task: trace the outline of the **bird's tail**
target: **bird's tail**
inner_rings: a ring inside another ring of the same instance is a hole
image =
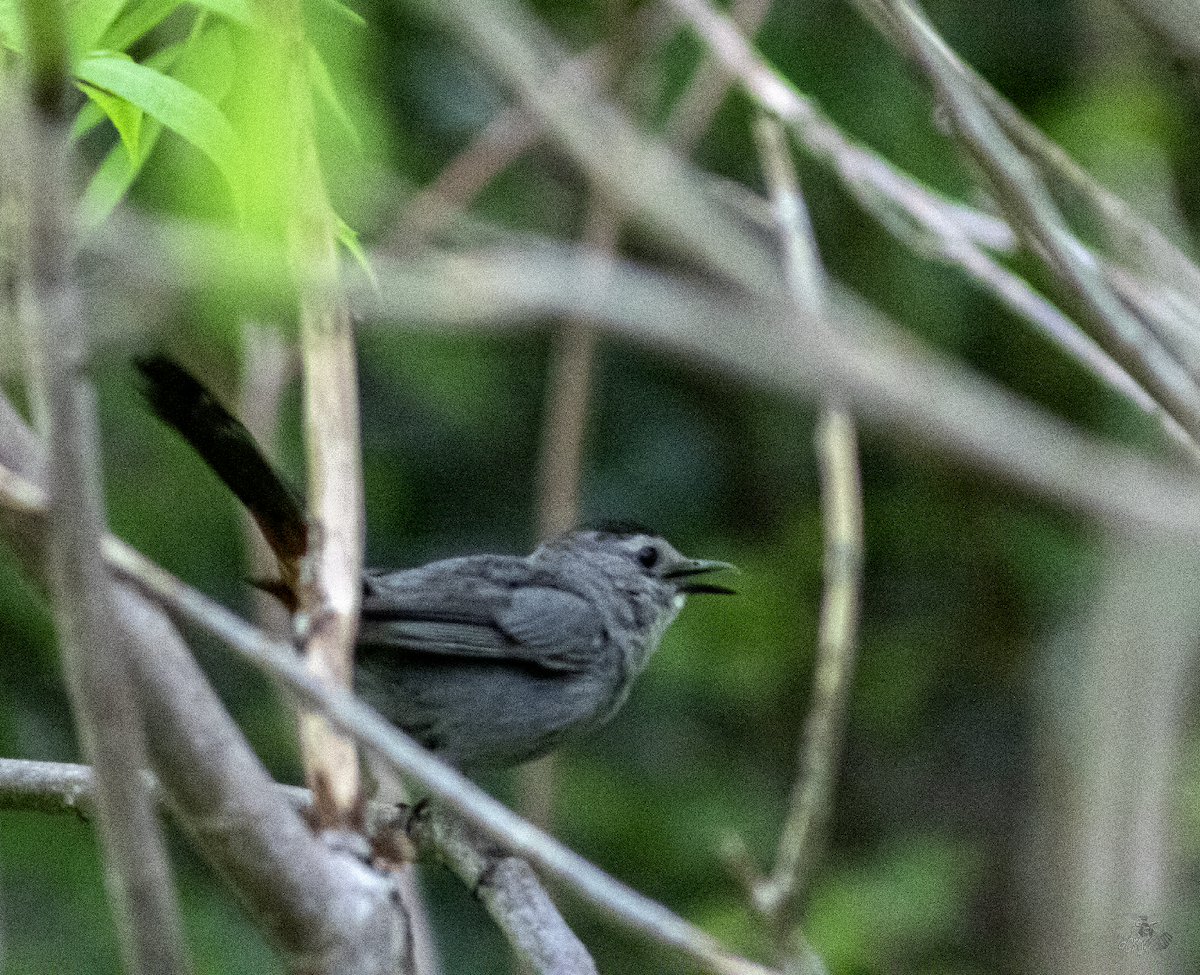
[[[293,490],[276,473],[245,426],[225,408],[203,384],[171,359],[159,355],[134,360],[143,380],[141,390],[157,417],[177,431],[242,503],[254,519],[279,563],[280,581],[255,583],[278,598],[290,609],[295,609],[300,562],[307,550],[307,525],[302,505]]]

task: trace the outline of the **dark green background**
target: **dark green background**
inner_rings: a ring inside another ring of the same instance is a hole
[[[814,880],[806,930],[835,972],[1030,972],[1029,947],[1047,919],[1024,914],[1020,869],[1037,788],[1031,751],[1047,641],[1088,598],[1094,579],[1087,528],[1059,511],[906,442],[861,430],[867,544],[861,643],[828,854]],[[795,750],[807,703],[821,579],[821,527],[812,439],[815,410],[619,342],[600,341],[584,465],[583,516],[633,518],[653,526],[687,553],[741,565],[736,599],[695,598],[671,630],[622,714],[594,740],[561,756],[555,834],[608,871],[752,955],[768,950],[717,852],[729,833],[743,836],[761,867],[770,863],[794,772]],[[527,551],[535,540],[536,477],[553,321],[530,321],[526,330],[500,337],[407,333],[402,323],[361,323],[359,345],[370,564],[402,566],[469,551]],[[925,9],[953,47],[1109,186],[1182,229],[1193,217],[1197,128],[1188,80],[1113,8],[1045,0],[937,0]],[[196,459],[149,418],[133,393],[130,355],[162,342],[225,390],[236,381],[240,296],[231,293],[155,308],[160,336],[131,340],[116,321],[97,351],[109,512],[113,531],[221,601],[250,610],[235,506]],[[326,119],[330,193],[369,247],[396,217],[399,196],[433,178],[505,101],[467,52],[398,5],[358,3],[371,31],[336,29],[314,8],[311,25],[358,120],[366,149],[356,155]],[[958,273],[915,256],[859,210],[825,168],[797,160],[822,256],[832,274],[928,341],[1074,422],[1131,442],[1153,444],[1155,434],[1133,412]],[[975,200],[971,171],[933,122],[931,102],[911,72],[846,3],[779,0],[758,36],[764,54],[847,130],[941,191]],[[0,823],[5,972],[115,972],[116,952],[89,827],[62,819],[3,813]],[[77,759],[48,613],[0,550],[0,753],[18,758]],[[562,157],[543,144],[506,172],[476,202],[480,216],[564,240],[578,237],[587,187]],[[279,970],[215,879],[176,836],[179,886],[199,972]],[[264,682],[219,648],[197,641],[203,663],[273,772],[293,782],[298,776],[289,719]],[[446,972],[504,971],[501,937],[448,873],[423,871],[442,930]],[[149,211],[198,215],[217,181],[188,146],[168,134],[132,196]],[[747,98],[731,93],[693,157],[700,166],[761,189]],[[671,955],[642,948],[567,897],[563,909],[606,973],[686,971]],[[681,34],[650,58],[658,86],[640,106],[642,125],[657,127],[697,61],[698,45]],[[577,49],[602,39],[629,11],[617,4],[541,3],[536,7],[565,43]],[[296,390],[285,399],[280,464],[301,484]],[[140,56],[190,26],[183,10],[132,52]],[[114,136],[97,131],[80,148],[93,164]],[[631,234],[626,251],[653,264],[654,248]],[[505,777],[488,783],[512,801]]]

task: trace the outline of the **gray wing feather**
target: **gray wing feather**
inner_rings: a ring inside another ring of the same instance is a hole
[[[583,668],[592,656],[589,651],[602,636],[601,624],[582,597],[522,579],[522,560],[487,559],[455,559],[413,570],[366,576],[358,643],[375,648],[393,646],[422,653],[483,659],[529,661],[550,669],[573,670]]]
[[[544,587],[527,587],[514,592],[508,603],[497,616],[497,621],[504,630],[546,666],[570,668],[580,667],[595,659],[595,649],[603,639],[603,626],[597,612],[580,595]]]

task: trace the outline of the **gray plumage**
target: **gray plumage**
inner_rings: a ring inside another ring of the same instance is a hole
[[[482,555],[448,559],[414,569],[366,572],[356,663],[356,690],[384,716],[451,763],[468,768],[511,765],[542,755],[602,725],[617,711],[689,592],[729,593],[728,589],[696,581],[696,576],[731,567],[727,563],[687,559],[660,538],[641,533],[588,530],[542,544],[528,557]]]
[[[542,545],[528,557],[484,555],[452,559],[402,571],[367,570],[356,659],[356,688],[379,712],[443,757],[462,767],[515,764],[547,752],[607,721],[618,709],[689,592],[729,593],[729,589],[694,580],[697,575],[730,567],[723,563],[686,559],[662,539],[633,531],[582,531]],[[295,586],[310,539],[301,504],[274,471],[247,430],[196,377],[168,358],[154,355],[136,362],[153,412],[180,433],[251,512],[280,563],[280,579],[259,585],[294,611],[300,602]]]

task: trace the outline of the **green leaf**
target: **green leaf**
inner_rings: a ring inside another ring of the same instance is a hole
[[[324,102],[341,125],[357,151],[362,152],[361,141],[353,122],[339,99],[331,77],[325,64],[314,46],[308,44],[307,48],[308,74],[311,87],[319,97]]]
[[[375,290],[379,290],[379,282],[370,264],[366,254],[358,238],[357,232],[338,217],[338,240],[350,252],[364,272]]]
[[[80,83],[79,87],[114,124],[132,163],[138,159],[138,142],[143,114],[142,110],[125,99],[98,88]],[[76,130],[82,124],[88,123],[84,113],[80,112],[76,119]]]
[[[148,58],[145,65],[162,73],[170,70],[178,81],[206,96],[211,103],[223,98],[232,81],[230,28],[220,21],[213,21],[201,32],[192,36],[185,42],[171,45]],[[82,202],[85,224],[94,226],[107,218],[141,171],[160,135],[162,125],[151,116],[141,127],[140,152],[132,156],[115,147],[96,170],[84,193]],[[104,117],[98,106],[90,101],[77,116],[74,135],[79,136]]]
[[[365,28],[367,24],[366,20],[358,13],[338,0],[314,0],[318,5],[325,8],[333,13],[339,18],[346,21],[360,28]]]
[[[102,39],[102,44],[97,44],[109,50],[122,51],[161,22],[183,4],[184,0],[142,0],[123,11]],[[254,23],[254,13],[248,0],[192,0],[192,5],[227,18],[248,27]]]
[[[149,119],[143,127],[140,143],[141,155],[133,160],[121,145],[115,145],[102,162],[83,193],[81,201],[82,219],[85,226],[95,226],[101,223],[108,217],[132,184],[161,133],[162,125],[153,119]]]
[[[82,106],[77,114],[72,132],[72,139],[78,139],[104,120],[106,113],[96,101],[90,100]],[[163,73],[169,73],[184,49],[184,44],[176,43],[166,47],[147,58],[144,65]],[[82,84],[76,86],[90,96],[94,88],[90,89]],[[189,40],[189,45],[195,43]]]
[[[233,130],[223,114],[209,99],[173,78],[133,61],[126,56],[109,52],[88,54],[79,64],[79,79],[87,84],[124,98],[203,151],[222,172],[232,187],[233,158],[236,140]]]
[[[75,51],[86,51],[100,46],[100,39],[122,12],[127,0],[87,0],[87,2],[71,4],[68,8],[71,20],[71,30]]]

